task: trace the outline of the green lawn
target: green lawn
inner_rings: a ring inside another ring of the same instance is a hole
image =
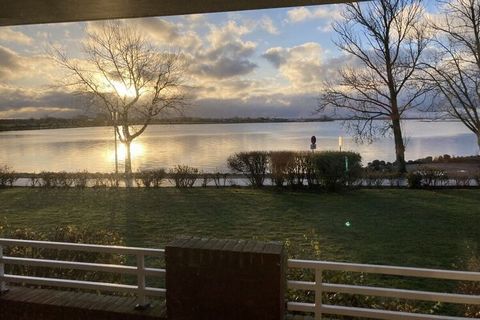
[[[462,262],[480,244],[480,190],[452,190],[436,191],[414,190],[361,190],[340,194],[333,194],[249,189],[245,188],[200,188],[181,190],[171,188],[118,190],[86,189],[82,190],[68,189],[11,188],[0,190],[0,218],[5,218],[12,227],[29,227],[42,230],[65,224],[114,229],[123,235],[128,245],[162,247],[177,235],[189,235],[205,237],[247,239],[290,240],[293,250],[305,258],[320,258],[329,260],[444,268],[463,268]],[[318,242],[319,256],[314,256],[312,249]]]

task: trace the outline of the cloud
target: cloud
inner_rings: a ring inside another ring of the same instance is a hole
[[[175,47],[191,51],[196,50],[201,44],[201,40],[197,33],[179,23],[174,23],[162,18],[142,18],[134,21],[138,28],[148,36],[157,45],[161,47]]]
[[[314,20],[318,20],[320,24],[316,29],[321,32],[329,32],[333,30],[332,25],[335,21],[342,19],[342,5],[330,5],[328,6],[321,6],[314,9],[310,9],[305,7],[300,7],[292,9],[287,12],[287,17],[285,21],[291,24],[295,24]]]
[[[15,31],[13,28],[9,27],[1,27],[0,30],[0,41],[4,42],[21,44],[22,45],[28,45],[32,44],[33,40],[32,38],[23,33],[19,31]]]
[[[78,98],[73,96],[66,91],[37,89],[15,87],[4,85],[0,85],[0,118],[23,117],[21,118],[34,117],[40,117],[49,115],[54,116],[70,116],[82,113],[83,104]]]
[[[5,47],[0,46],[0,77],[4,79],[8,79],[13,77],[17,74],[23,70],[20,57],[13,51]]]
[[[311,9],[304,7],[300,7],[292,9],[287,12],[287,21],[291,23],[297,23],[309,20],[317,19],[321,19],[336,20],[342,18],[340,7],[340,5],[332,5],[328,6],[321,6],[315,9]]]
[[[278,29],[271,18],[267,16],[263,16],[259,21],[258,24],[260,28],[266,31],[271,34],[276,35],[280,33]]]
[[[306,118],[314,116],[313,113],[316,103],[316,96],[300,94],[295,95],[276,93],[275,94],[257,95],[246,97],[245,99],[227,98],[223,99],[213,98],[198,99],[192,107],[186,112],[190,116],[194,116],[218,118],[239,117],[274,117],[297,118]]]
[[[288,80],[291,85],[289,89],[293,92],[318,93],[325,84],[327,82],[335,81],[339,76],[338,70],[346,66],[356,68],[360,67],[359,60],[350,55],[338,54],[338,56],[326,58],[325,52],[318,42],[308,42],[303,44],[289,48],[279,47],[274,47],[267,50],[262,56],[280,71],[281,75]]]
[[[243,75],[245,75],[253,71],[258,66],[254,63],[247,60],[236,61],[235,58],[226,57],[222,57],[211,63],[205,63],[195,68],[194,67],[195,72],[203,76],[220,79]]]
[[[191,66],[190,70],[197,78],[197,82],[201,83],[208,79],[215,79],[219,80],[227,78],[242,76],[249,74],[259,66],[251,60],[255,52],[256,48],[256,42],[242,40],[242,36],[252,31],[245,25],[240,24],[231,20],[221,26],[209,25],[209,31],[203,44],[195,53],[191,54]]]
[[[59,72],[58,68],[54,65],[52,60],[48,57],[44,55],[33,54],[29,55],[21,55],[9,48],[0,45],[0,82],[15,81],[20,82],[25,84],[36,83],[37,85],[50,83],[58,76]]]
[[[289,48],[277,47],[268,49],[263,55],[263,57],[273,64],[277,68],[278,68],[282,75],[287,78],[292,85],[297,88],[305,88],[319,85],[324,78],[325,65],[322,62],[323,50],[319,44],[314,42],[309,42],[301,45]]]

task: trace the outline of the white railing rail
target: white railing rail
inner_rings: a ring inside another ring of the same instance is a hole
[[[163,288],[146,287],[146,276],[154,276],[156,277],[165,275],[165,269],[149,268],[145,268],[145,256],[161,256],[165,253],[163,249],[158,249],[116,246],[41,241],[10,239],[0,238],[0,292],[7,291],[7,283],[23,283],[35,285],[40,285],[114,292],[122,292],[135,294],[137,298],[139,308],[147,306],[147,296],[164,296],[167,290]],[[136,256],[136,266],[67,261],[3,256],[3,248],[13,246],[89,252],[131,255]],[[11,274],[5,274],[5,265],[16,265],[81,270],[131,275],[135,275],[137,279],[137,285],[132,285],[112,283],[49,278],[41,277],[24,276]]]
[[[322,279],[323,271],[340,271],[366,273],[413,277],[467,281],[480,281],[480,272],[470,272],[446,270],[403,267],[376,265],[344,263],[289,259],[288,268],[314,270],[315,274],[314,282],[288,280],[287,285],[288,289],[314,291],[315,303],[297,302],[287,302],[287,310],[314,313],[316,320],[322,319],[322,315],[339,315],[355,317],[362,317],[376,319],[390,319],[414,320],[427,319],[449,320],[469,319],[467,318],[414,313],[339,306],[322,303],[322,293],[329,292],[383,297],[462,304],[480,305],[480,296],[475,295],[457,294],[422,291],[363,286],[340,284],[324,283]]]

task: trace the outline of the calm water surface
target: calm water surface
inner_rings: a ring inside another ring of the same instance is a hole
[[[365,163],[375,159],[394,160],[393,140],[386,136],[371,144],[355,144],[345,131],[340,122],[306,123],[214,124],[182,125],[153,125],[139,138],[132,144],[133,170],[163,167],[167,168],[182,164],[198,167],[205,171],[226,170],[226,160],[229,155],[238,151],[261,150],[308,150],[311,136],[316,134],[318,150],[327,150],[338,149],[338,136],[344,136],[344,150],[360,151]],[[0,133],[0,166],[5,164],[19,172],[60,171],[73,171],[110,172],[114,170],[114,154],[113,129],[108,127],[87,128],[21,131]],[[407,144],[407,159],[416,159],[421,157],[447,154],[456,155],[470,155],[479,153],[475,137],[459,122],[435,122],[405,121],[404,128]],[[123,147],[119,143],[120,170],[122,170],[124,153]]]

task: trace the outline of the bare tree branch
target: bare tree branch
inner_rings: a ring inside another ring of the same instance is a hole
[[[131,173],[130,143],[143,133],[154,118],[161,116],[173,110],[179,110],[186,105],[187,98],[183,91],[183,85],[182,81],[186,68],[185,60],[180,52],[162,52],[149,43],[139,30],[120,22],[109,21],[101,23],[98,28],[87,30],[83,48],[85,58],[81,60],[70,58],[58,48],[52,47],[51,53],[55,61],[67,71],[66,85],[74,89],[75,93],[84,94],[93,97],[93,101],[100,112],[111,118],[122,143],[126,144],[127,152],[125,162],[125,173]],[[138,131],[132,124],[140,124]],[[114,117],[115,112],[119,117]]]
[[[417,77],[425,50],[429,42],[423,20],[423,8],[421,0],[375,0],[367,3],[347,3],[343,21],[333,25],[338,37],[335,44],[346,53],[355,57],[358,65],[340,70],[339,81],[326,83],[320,98],[318,112],[324,112],[330,110],[342,111],[355,119],[347,125],[359,141],[372,141],[376,135],[394,132],[396,161],[400,171],[405,171],[405,148],[401,127],[401,119],[406,111],[418,107],[424,100],[429,88],[424,82],[419,82]]]
[[[442,18],[431,23],[431,29],[436,33],[433,42],[435,49],[431,62],[426,63],[425,80],[429,82],[436,93],[432,106],[433,110],[443,112],[459,120],[471,131],[475,134],[480,148],[480,28],[480,2],[476,0],[458,0],[444,1],[438,1],[443,10]]]

